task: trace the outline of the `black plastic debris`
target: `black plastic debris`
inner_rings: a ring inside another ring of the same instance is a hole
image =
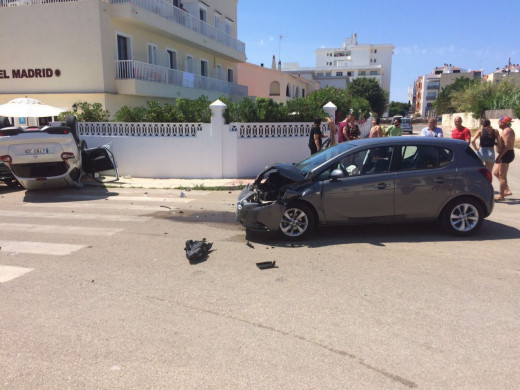
[[[213,243],[206,242],[206,238],[203,238],[202,241],[190,240],[186,241],[184,251],[185,249],[187,259],[191,262],[199,262],[204,261],[209,253]]]
[[[247,241],[246,245],[249,247],[254,249],[254,245],[252,244],[248,241]]]
[[[265,261],[267,262],[262,262],[256,263],[256,264],[258,268],[264,270],[262,269],[278,268],[276,265],[276,261]]]

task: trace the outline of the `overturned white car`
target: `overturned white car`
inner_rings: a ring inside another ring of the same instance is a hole
[[[0,127],[0,161],[9,166],[14,176],[26,189],[31,190],[71,186],[82,187],[81,179],[84,174],[100,182],[115,181],[119,179],[116,165],[113,155],[107,146],[88,149],[85,141],[80,141],[77,132],[76,117],[69,116],[64,123],[59,123],[35,129],[23,129],[19,127]]]

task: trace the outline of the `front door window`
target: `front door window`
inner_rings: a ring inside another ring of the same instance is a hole
[[[333,163],[319,176],[323,181],[323,208],[327,223],[342,222],[360,222],[373,220],[378,221],[392,220],[394,216],[394,200],[395,174],[390,168],[392,163],[393,147],[389,146],[361,150],[355,153],[351,153]],[[330,180],[330,173],[336,169],[340,169],[344,176],[336,181]]]

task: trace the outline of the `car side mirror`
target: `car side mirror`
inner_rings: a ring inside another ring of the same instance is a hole
[[[345,177],[345,176],[342,170],[340,169],[335,169],[330,173],[331,182],[335,182],[339,179]]]

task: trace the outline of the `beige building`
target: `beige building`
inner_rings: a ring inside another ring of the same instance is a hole
[[[238,63],[245,61],[245,44],[237,39],[237,0],[183,0],[184,10],[180,9],[179,0],[0,0],[0,50],[2,57],[0,64],[0,105],[16,97],[28,97],[38,99],[47,104],[70,109],[75,101],[99,102],[113,114],[123,105],[140,106],[153,99],[164,102],[177,98],[197,98],[204,94],[211,100],[223,95],[233,98],[247,96],[247,88],[237,82]]]
[[[271,68],[264,67],[263,63],[260,66],[248,63],[240,63],[238,66],[238,83],[248,87],[249,96],[270,98],[277,102],[285,102],[296,97],[305,97],[320,88],[320,84],[316,81],[309,80],[305,78],[282,72],[279,65],[276,69],[275,57],[273,57]]]
[[[478,70],[468,70],[457,67],[450,64],[444,64],[443,66],[435,68],[430,74],[419,76],[413,86],[408,89],[413,92],[413,96],[409,96],[410,101],[415,109],[415,115],[424,117],[435,116],[436,114],[433,104],[438,97],[443,88],[453,83],[458,78],[462,77],[474,79],[478,79],[482,78],[482,71]]]
[[[519,86],[520,86],[520,64],[510,64],[500,68],[497,67],[495,71],[485,76],[485,79],[489,82],[500,83],[501,80],[507,80],[512,82]]]

